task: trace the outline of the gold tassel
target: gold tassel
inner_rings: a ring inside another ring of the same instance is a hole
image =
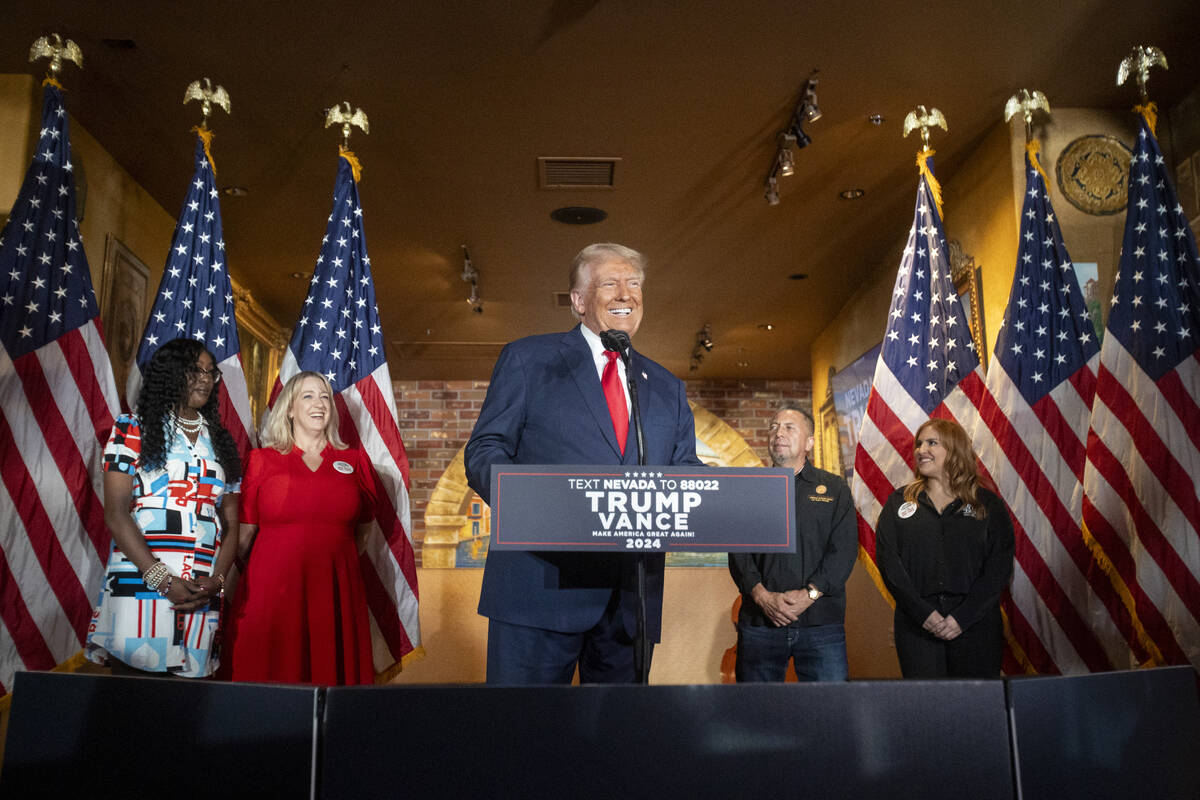
[[[397,676],[402,673],[405,667],[425,657],[426,652],[422,646],[418,646],[407,654],[398,662],[381,672],[377,672],[375,678],[375,685],[381,685],[389,683]]]
[[[193,127],[191,131],[196,133],[202,141],[206,157],[212,169],[215,177],[217,171],[215,165],[211,152],[211,144],[214,133],[206,127],[202,125]]]
[[[1049,180],[1040,162],[1040,144],[1037,139],[1033,139],[1026,143],[1026,149],[1030,162],[1041,176],[1045,182],[1047,187],[1049,187]]]
[[[342,145],[339,145],[339,155],[347,160],[351,166],[354,179],[356,183],[361,181],[362,166],[360,162],[352,151]]]
[[[66,91],[64,87],[58,80],[51,76],[47,76],[42,82],[42,86],[51,85],[55,87],[61,91]]]
[[[931,149],[926,149],[918,153],[916,163],[919,169],[920,174],[924,176],[930,187],[940,219],[944,220],[942,194],[940,184],[929,167],[928,163],[928,159],[935,155],[935,151]]]
[[[858,561],[861,563],[885,601],[894,609],[896,604],[894,599],[884,583],[884,582],[876,564],[868,554],[864,547],[860,543],[858,551]]]
[[[1162,666],[1165,661],[1159,649],[1145,629],[1136,612],[1136,603],[1120,574],[1099,543],[1093,537],[1086,524],[1082,522],[1081,529],[1085,545],[1091,553],[1096,563],[1109,579],[1118,596],[1130,617],[1137,640],[1148,653],[1148,662],[1138,665],[1142,667]]]
[[[1038,673],[1025,651],[1013,636],[1009,617],[1002,606],[1001,608],[1003,632],[1005,640],[1014,659],[1021,667],[1024,674],[1031,675],[1037,675]]]
[[[1143,105],[1136,105],[1133,109],[1135,113],[1139,113],[1146,121],[1151,133],[1156,136],[1157,110],[1156,103],[1151,101]]]

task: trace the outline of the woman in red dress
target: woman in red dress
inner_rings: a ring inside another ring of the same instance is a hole
[[[345,445],[338,436],[338,419],[329,382],[317,372],[301,372],[288,380],[268,418],[263,433],[263,447],[251,452],[243,478],[238,561],[246,566],[234,599],[226,631],[228,676],[233,681],[301,683],[325,685],[370,684],[375,679],[365,590],[356,545],[356,526],[371,520],[375,494],[373,469],[365,452]]]

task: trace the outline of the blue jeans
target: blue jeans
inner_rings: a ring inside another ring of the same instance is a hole
[[[848,679],[848,665],[846,653],[844,624],[837,623],[815,626],[790,625],[786,627],[738,625],[736,676],[737,682],[784,682],[789,659],[793,659],[796,673],[799,681],[844,681]]]

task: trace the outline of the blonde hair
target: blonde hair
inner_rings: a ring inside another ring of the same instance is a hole
[[[298,393],[301,383],[308,378],[316,378],[322,383],[330,398],[330,413],[327,419],[324,433],[329,443],[336,449],[346,449],[347,445],[341,440],[338,431],[340,422],[333,391],[330,383],[324,375],[313,371],[302,371],[293,376],[286,383],[277,398],[262,429],[260,438],[262,446],[271,447],[282,453],[290,452],[295,444],[289,413]]]
[[[976,518],[983,519],[986,515],[986,510],[978,500],[978,490],[980,485],[976,459],[970,439],[964,429],[956,421],[940,418],[932,418],[918,428],[914,443],[914,455],[923,430],[930,428],[934,430],[946,452],[944,466],[947,488],[953,496],[971,506]],[[905,501],[914,502],[927,487],[927,478],[918,472],[914,458],[913,471],[915,479],[905,487],[904,495]]]
[[[634,249],[615,243],[595,243],[586,247],[577,254],[573,260],[569,272],[569,291],[586,291],[587,285],[590,281],[592,268],[600,264],[611,261],[626,262],[636,271],[640,280],[644,282],[647,262],[645,256]],[[571,313],[577,319],[583,319],[572,304]]]

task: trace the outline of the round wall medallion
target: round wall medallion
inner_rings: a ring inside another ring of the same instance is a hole
[[[1065,197],[1078,209],[1092,215],[1111,215],[1122,211],[1127,204],[1128,181],[1132,151],[1115,137],[1104,135],[1085,135],[1076,139],[1064,148],[1057,161],[1056,168],[1058,185]]]

